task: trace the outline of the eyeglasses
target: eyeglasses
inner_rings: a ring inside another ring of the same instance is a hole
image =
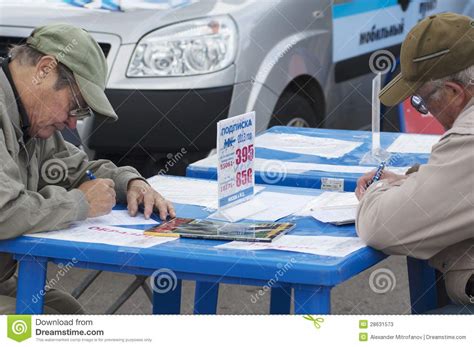
[[[436,88],[433,90],[424,98],[418,95],[412,95],[410,100],[412,105],[419,113],[424,114],[428,114],[429,112],[428,108],[426,103],[427,103],[432,96],[437,92],[439,88]]]
[[[89,107],[81,107],[77,96],[72,85],[71,81],[68,79],[68,81],[72,94],[77,106],[77,108],[69,111],[69,117],[75,118],[78,120],[82,120],[90,117],[94,115],[93,110]]]
[[[415,109],[417,111],[422,114],[428,114],[429,112],[425,102],[419,95],[412,95],[411,98],[411,104]]]

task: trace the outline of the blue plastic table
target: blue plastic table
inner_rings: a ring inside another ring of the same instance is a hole
[[[369,248],[362,249],[344,258],[326,257],[300,253],[279,251],[244,251],[217,249],[213,246],[224,243],[220,241],[182,239],[144,249],[114,246],[102,244],[69,242],[56,240],[24,237],[0,242],[0,251],[13,253],[19,262],[19,271],[17,301],[17,313],[42,313],[42,300],[33,303],[32,299],[45,285],[47,262],[64,263],[75,258],[77,267],[149,276],[157,269],[166,268],[175,272],[179,282],[183,279],[198,281],[196,288],[195,312],[203,313],[216,312],[218,283],[228,283],[265,286],[287,262],[291,262],[291,269],[285,273],[282,279],[273,285],[271,312],[276,313],[288,312],[290,305],[289,288],[295,288],[295,310],[299,313],[328,313],[330,309],[330,288],[352,277],[386,257],[383,254]],[[309,217],[289,217],[285,219],[295,222],[298,226],[290,233],[300,235],[320,235],[355,236],[354,225],[338,227],[321,223]],[[163,294],[154,293],[154,313],[179,313],[180,293],[180,282],[174,291]],[[176,204],[177,214],[182,217],[203,218],[210,213],[203,208],[197,206]],[[266,187],[272,191],[295,193],[295,189],[283,187]],[[305,194],[318,195],[319,191],[299,188],[297,194]]]
[[[282,161],[283,165],[268,166],[264,172],[255,170],[255,183],[266,183],[285,186],[313,188],[321,189],[321,183],[323,178],[336,179],[343,179],[343,191],[354,191],[361,173],[351,173],[320,171],[309,171],[297,173],[272,171],[272,169],[284,169],[284,163],[297,163],[326,164],[344,166],[366,166],[359,164],[365,153],[370,152],[372,137],[371,132],[365,131],[310,128],[300,128],[280,126],[275,126],[263,133],[282,134],[296,134],[320,138],[327,138],[350,141],[363,142],[359,147],[339,158],[326,158],[318,156],[301,154],[256,147],[256,158],[271,160]],[[436,300],[435,271],[424,262],[411,258],[407,258],[412,307],[412,312],[424,312],[437,306]],[[427,163],[430,153],[392,153],[388,163],[392,167],[409,167],[416,163],[422,164]],[[217,179],[217,170],[215,165],[211,165],[208,160],[202,160],[188,166],[186,175],[190,177],[212,179]],[[386,149],[403,133],[381,132],[381,147]],[[367,166],[367,171],[372,170],[374,166]],[[425,283],[421,286],[417,285],[420,281]]]
[[[307,155],[274,150],[260,147],[256,147],[256,158],[289,162],[294,162],[318,164],[327,164],[347,166],[366,166],[360,164],[362,157],[371,149],[371,132],[365,131],[286,127],[282,126],[275,126],[263,133],[286,134],[294,134],[322,138],[332,138],[340,140],[363,142],[359,147],[339,158],[326,158],[313,155]],[[316,171],[308,171],[301,173],[285,172],[282,176],[281,172],[269,172],[272,168],[263,173],[259,171],[255,171],[255,183],[260,184],[273,184],[287,186],[313,188],[321,189],[321,178],[328,178],[344,179],[344,191],[355,191],[357,179],[363,174],[357,173],[347,173]],[[409,167],[416,163],[423,164],[427,162],[429,157],[428,153],[417,154],[411,153],[393,153],[389,161],[391,167]],[[217,170],[215,165],[204,164],[202,160],[188,166],[186,175],[190,177],[213,179],[217,179]],[[381,146],[386,149],[402,133],[381,132]],[[268,177],[279,177],[275,182],[269,182]],[[367,166],[368,172],[375,166]]]
[[[196,280],[194,313],[216,313],[219,283],[265,286],[271,286],[270,313],[290,313],[291,288],[294,290],[294,300],[295,314],[319,314],[330,313],[330,294],[331,288],[347,280],[384,259],[386,255],[369,247],[363,248],[343,258],[322,256],[293,252],[269,250],[250,251],[219,249],[213,247],[225,242],[220,241],[187,239],[180,239],[149,248],[136,248],[93,243],[81,243],[23,236],[12,240],[0,241],[0,251],[12,253],[19,263],[17,301],[17,314],[38,314],[43,312],[43,297],[37,295],[45,286],[47,263],[66,263],[74,259],[75,266],[82,268],[149,276],[157,269],[170,269],[177,275],[176,289],[162,294],[154,291],[153,304],[153,313],[180,313],[181,280]],[[319,222],[311,217],[290,217],[281,220],[296,223],[296,228],[290,234],[307,235],[356,236],[354,225],[336,226]],[[179,217],[204,218],[210,214],[209,210],[199,206],[174,204]],[[320,190],[272,186],[265,186],[268,191],[285,192],[294,194],[315,195],[321,194]],[[420,275],[412,288],[412,301],[425,289],[425,281]],[[275,282],[275,276],[289,262],[292,266]],[[414,303],[418,308],[414,311],[426,308],[426,297]],[[133,226],[133,228],[145,228],[148,226]],[[422,274],[419,270],[417,276]]]

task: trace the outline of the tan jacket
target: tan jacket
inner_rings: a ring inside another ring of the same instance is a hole
[[[429,259],[431,265],[444,273],[448,295],[456,303],[469,303],[469,297],[465,291],[467,281],[474,272],[474,100],[471,101],[455,121],[452,128],[443,134],[439,142],[433,146],[428,164],[420,166],[418,172],[409,175],[406,179],[390,184],[384,180],[371,185],[360,202],[356,224],[357,233],[367,244],[390,254],[405,255],[420,259]]]
[[[87,180],[85,171],[90,168],[98,178],[109,178],[114,181],[118,202],[126,202],[126,193],[128,182],[132,179],[141,177],[135,169],[130,167],[117,168],[112,162],[105,160],[89,161],[85,153],[64,140],[59,132],[46,140],[33,138],[25,144],[20,124],[20,115],[13,91],[4,71],[0,68],[0,240],[13,238],[27,233],[64,228],[71,222],[86,219],[89,207],[84,195],[77,187]],[[9,254],[0,253],[0,282],[7,280],[15,271],[16,265]]]

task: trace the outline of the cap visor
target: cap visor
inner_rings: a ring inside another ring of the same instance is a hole
[[[110,118],[114,121],[118,119],[118,117],[104,92],[100,87],[75,73],[73,73],[82,96],[90,108],[95,112],[101,115],[106,116]]]
[[[415,94],[418,89],[423,85],[424,81],[408,81],[404,79],[400,73],[394,78],[381,90],[379,94],[379,98],[382,103],[387,106],[393,106],[398,104],[402,102],[411,95]]]

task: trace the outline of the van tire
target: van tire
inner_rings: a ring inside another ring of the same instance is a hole
[[[318,113],[317,108],[313,102],[309,98],[291,91],[287,91],[282,94],[275,107],[274,111],[268,127],[279,126],[308,127],[321,127],[323,115]]]

